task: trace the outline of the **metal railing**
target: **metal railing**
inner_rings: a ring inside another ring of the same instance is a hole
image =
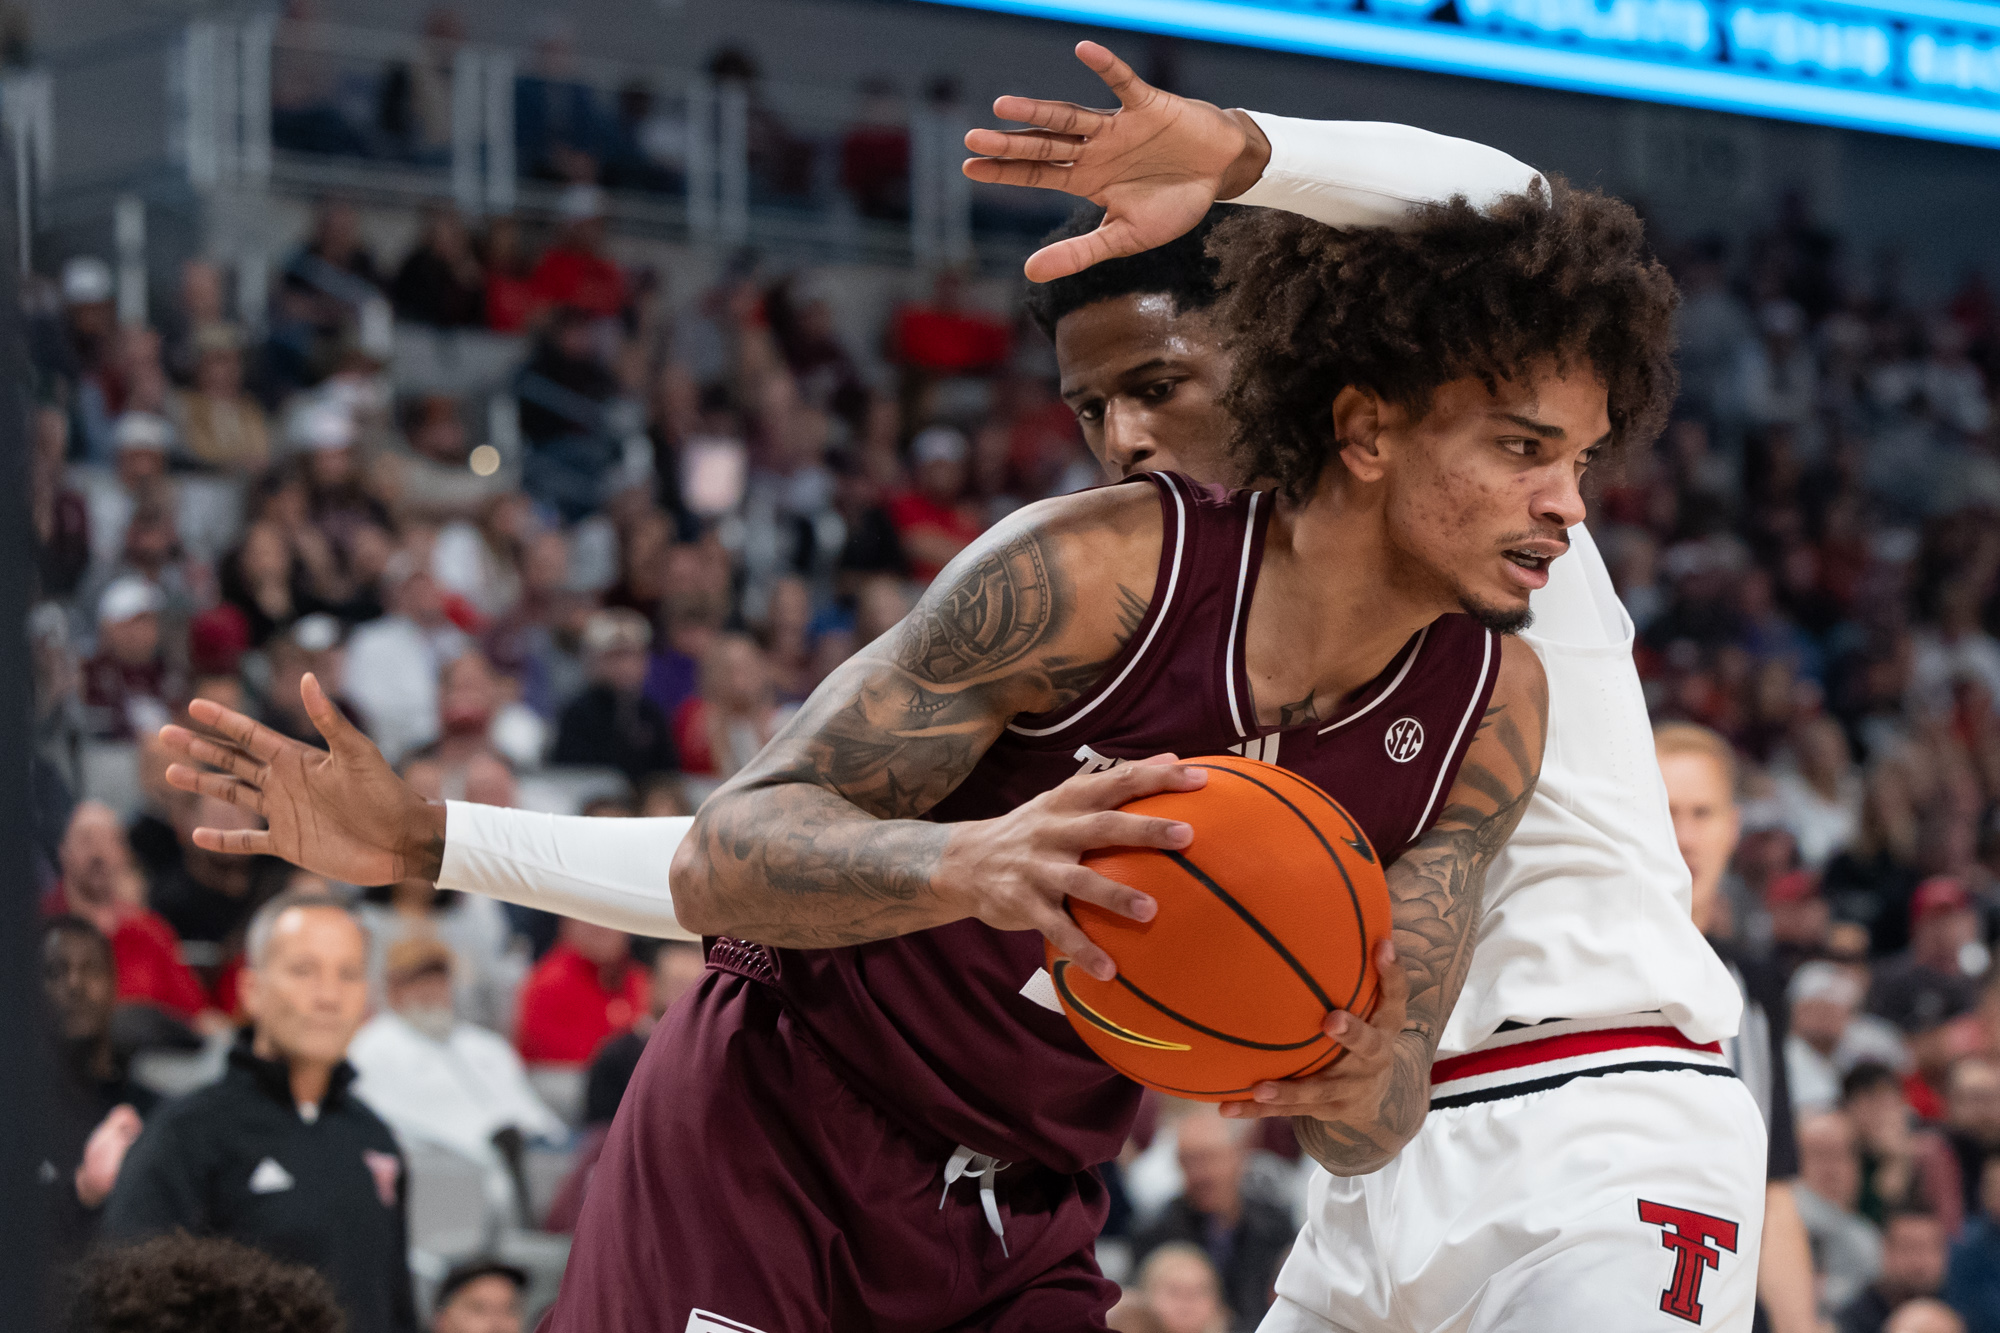
[[[186,25],[174,69],[175,150],[195,190],[348,190],[411,200],[448,197],[471,216],[553,209],[564,182],[592,178],[606,187],[613,221],[637,229],[725,246],[755,245],[835,257],[899,260],[927,267],[1010,261],[1063,210],[1060,201],[981,192],[957,169],[970,117],[941,94],[904,107],[882,89],[848,91],[703,74],[660,77],[633,65],[573,60],[397,34],[262,18],[197,20]]]

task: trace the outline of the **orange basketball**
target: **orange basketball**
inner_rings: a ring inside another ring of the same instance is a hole
[[[1215,1101],[1247,1097],[1256,1082],[1316,1073],[1344,1053],[1319,1030],[1330,1010],[1372,1015],[1380,989],[1373,953],[1390,928],[1390,902],[1382,868],[1366,836],[1348,813],[1314,784],[1275,765],[1233,756],[1199,758],[1210,777],[1202,790],[1145,797],[1123,807],[1130,812],[1185,821],[1195,832],[1186,850],[1110,849],[1085,857],[1091,870],[1151,895],[1159,905],[1153,921],[1140,923],[1079,900],[1069,900],[1071,916],[1119,967],[1115,980],[1101,982],[1049,949],[1050,971],[1071,1023],[1100,1057],[1135,1081],[1179,1097]]]

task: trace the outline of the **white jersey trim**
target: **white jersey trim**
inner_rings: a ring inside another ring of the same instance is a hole
[[[1113,694],[1142,660],[1167,619],[1174,597],[1185,552],[1186,503],[1170,473],[1156,472],[1174,498],[1176,509],[1176,524],[1174,553],[1165,590],[1145,639],[1113,680],[1086,704],[1061,721],[1044,728],[1025,728],[1010,722],[1007,729],[1022,736],[1035,738],[1053,735],[1082,719]]]
[[[1416,663],[1426,642],[1430,625],[1426,625],[1420,632],[1415,647],[1402,667],[1385,689],[1363,707],[1320,729],[1318,735],[1324,735],[1347,725],[1361,718],[1392,696],[1401,685]]]
[[[1463,717],[1445,754],[1445,762],[1441,766],[1430,797],[1418,822],[1410,835],[1410,841],[1416,840],[1430,824],[1432,813],[1439,799],[1446,776],[1451,770],[1449,756],[1456,753],[1466,730],[1480,705],[1488,675],[1492,668],[1494,634],[1488,630],[1483,637],[1484,648],[1481,671]]]
[[[1225,691],[1229,706],[1231,718],[1240,738],[1249,736],[1243,723],[1236,695],[1233,669],[1238,643],[1238,628],[1243,616],[1243,607],[1250,557],[1256,533],[1256,514],[1263,492],[1252,492],[1248,505],[1245,536],[1240,561],[1237,589],[1225,654]]]

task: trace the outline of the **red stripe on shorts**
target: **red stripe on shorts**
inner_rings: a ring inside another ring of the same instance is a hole
[[[1721,1054],[1720,1042],[1696,1043],[1672,1026],[1648,1026],[1610,1029],[1557,1036],[1444,1059],[1433,1064],[1431,1079],[1433,1085],[1473,1076],[1512,1070],[1551,1061],[1627,1049],[1668,1047]]]

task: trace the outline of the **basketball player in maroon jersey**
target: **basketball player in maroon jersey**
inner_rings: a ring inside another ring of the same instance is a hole
[[[1460,308],[1442,299],[1437,325],[1470,338],[1393,349],[1422,368],[1400,378],[1381,371],[1397,336],[1359,309],[1329,319],[1329,333],[1356,348],[1355,376],[1330,403],[1338,435],[1317,451],[1261,460],[1278,492],[1232,494],[1169,476],[1031,507],[965,553],[909,620],[832,677],[785,735],[705,809],[673,876],[683,923],[716,934],[709,978],[651,1045],[591,1192],[556,1328],[1090,1329],[1114,1295],[1088,1258],[1103,1205],[1090,1165],[1117,1152],[1135,1091],[1095,1062],[1036,994],[1041,932],[1099,976],[1112,969],[1060,909],[1074,895],[1144,919],[1153,904],[1080,868],[1081,852],[1104,845],[1186,846],[1186,828],[1116,813],[1133,796],[1200,785],[1198,766],[1115,762],[1270,745],[1348,804],[1389,866],[1401,956],[1385,955],[1385,1000],[1372,1025],[1337,1013],[1328,1026],[1351,1054],[1328,1076],[1256,1090],[1256,1107],[1315,1117],[1314,1154],[1355,1172],[1387,1159],[1422,1121],[1430,1053],[1464,970],[1482,875],[1534,784],[1545,704],[1534,658],[1494,632],[1515,626],[1580,507],[1576,478],[1595,447],[1654,427],[1665,397],[1664,282],[1635,255],[1582,250],[1578,219],[1604,221],[1605,201],[1568,195],[1483,222],[1461,209],[1427,232],[1356,240],[1350,262],[1424,287],[1442,248],[1476,235]],[[439,872],[448,829],[439,812],[397,790],[369,746],[309,689],[333,756],[293,752],[235,715],[204,713],[235,745],[177,737],[181,750],[226,772],[179,779],[262,810],[272,829],[231,849],[276,851],[354,880]],[[1518,279],[1530,253],[1567,296],[1519,313],[1538,341],[1493,328],[1480,285]],[[979,1175],[981,1206],[936,1209],[940,1169]],[[1392,718],[1432,738],[1399,761],[1382,744]],[[1458,609],[1459,651],[1425,652],[1433,620]],[[1511,347],[1504,363],[1482,361],[1482,345]]]

